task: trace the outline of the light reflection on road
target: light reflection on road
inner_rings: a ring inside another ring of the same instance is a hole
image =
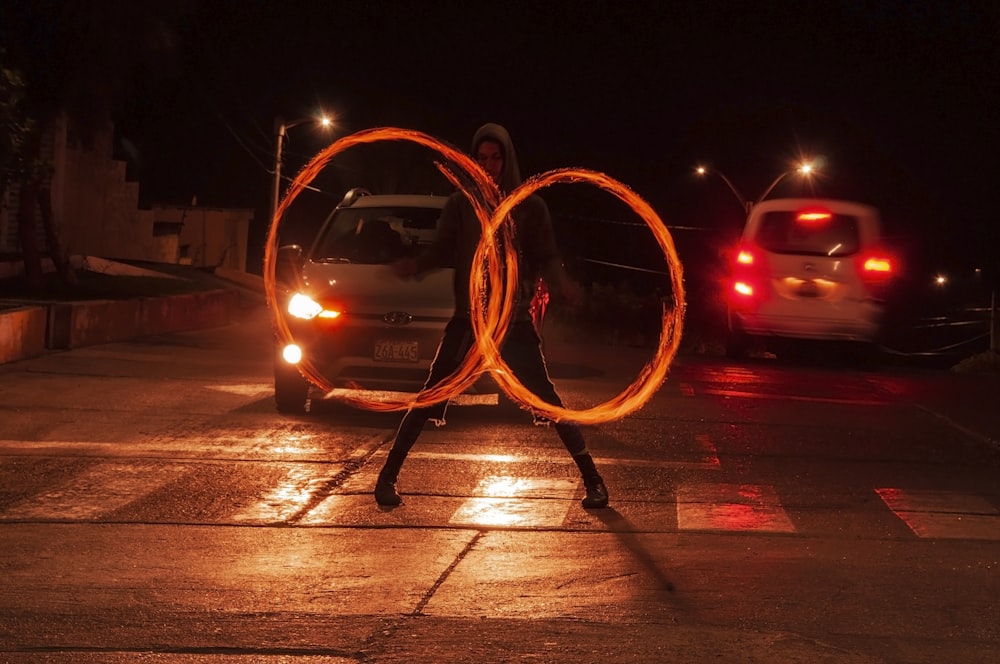
[[[451,524],[517,527],[555,527],[563,522],[577,488],[578,482],[566,479],[510,476],[510,474],[483,478],[473,493],[475,497],[466,500],[453,515],[450,520]]]

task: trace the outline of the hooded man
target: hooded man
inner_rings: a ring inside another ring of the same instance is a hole
[[[502,346],[501,355],[520,382],[547,403],[563,406],[548,375],[539,337],[531,317],[531,300],[540,277],[557,294],[571,301],[579,298],[577,286],[566,274],[558,253],[548,207],[538,195],[530,195],[513,212],[515,247],[518,257],[519,290],[507,335]],[[394,263],[394,270],[400,278],[414,277],[442,265],[454,265],[455,311],[444,332],[425,384],[425,389],[436,385],[456,370],[474,343],[469,292],[472,265],[481,236],[481,227],[472,205],[462,191],[451,195],[443,208],[435,241],[417,258]],[[405,459],[429,418],[443,425],[447,401],[429,407],[410,409],[404,416],[375,486],[374,495],[379,506],[397,506],[403,501],[396,489],[397,476]],[[506,128],[489,122],[477,130],[472,140],[472,156],[505,195],[521,184],[520,171],[512,142]],[[559,421],[554,428],[579,469],[587,493],[581,503],[586,508],[600,508],[608,505],[608,492],[587,448],[579,426]]]

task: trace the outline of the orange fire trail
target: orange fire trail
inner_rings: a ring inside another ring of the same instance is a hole
[[[445,177],[468,197],[484,230],[475,256],[470,283],[470,302],[483,304],[473,307],[472,320],[476,341],[459,368],[441,384],[421,392],[411,401],[374,401],[358,398],[342,399],[355,406],[376,411],[392,411],[435,404],[463,392],[485,370],[492,371],[500,387],[515,400],[553,421],[568,420],[584,424],[594,424],[620,418],[640,408],[659,389],[678,350],[685,307],[681,265],[668,230],[650,206],[628,187],[604,174],[583,169],[558,169],[529,178],[503,201],[492,179],[467,155],[421,132],[390,127],[366,130],[341,138],[315,156],[294,179],[271,221],[264,257],[264,279],[267,302],[273,313],[275,332],[282,345],[294,340],[284,312],[278,305],[276,294],[276,264],[278,228],[285,211],[335,155],[353,146],[387,140],[403,140],[417,143],[441,154],[446,162],[436,164]],[[535,191],[551,184],[588,182],[605,189],[631,207],[649,225],[669,264],[674,306],[664,307],[662,331],[657,351],[632,384],[614,398],[585,410],[576,411],[544,403],[515,378],[498,352],[513,312],[518,270],[516,253],[513,249],[511,211]],[[307,357],[299,367],[304,376],[326,392],[334,389]],[[471,177],[482,198],[469,192],[449,165],[456,166]],[[500,265],[502,255],[506,272]]]
[[[506,220],[513,209],[534,192],[550,184],[589,182],[609,192],[631,207],[646,223],[652,231],[667,260],[670,272],[673,307],[664,306],[661,335],[655,355],[640,372],[635,381],[615,397],[588,409],[577,411],[547,404],[520,383],[500,356],[496,339],[502,337],[491,333],[500,328],[504,329],[511,314],[510,299],[506,299],[499,313],[491,300],[486,314],[473,307],[473,322],[478,348],[501,388],[512,398],[533,411],[555,421],[568,420],[583,424],[595,424],[620,418],[638,409],[649,400],[666,378],[669,367],[679,348],[684,312],[686,307],[681,264],[670,233],[659,217],[647,203],[623,184],[604,174],[584,169],[558,169],[531,177],[501,202],[488,223],[473,263],[473,282],[482,272],[482,264],[488,256],[497,254],[493,243],[494,231]],[[469,292],[474,293],[480,289],[472,285]]]
[[[284,213],[296,198],[317,176],[333,157],[352,146],[386,140],[406,140],[422,145],[441,154],[445,159],[470,175],[479,191],[484,193],[485,203],[481,203],[473,196],[469,196],[483,224],[488,220],[489,214],[499,198],[499,192],[492,180],[477,163],[465,154],[421,132],[390,127],[365,130],[340,138],[315,156],[292,181],[271,222],[265,249],[264,266],[264,282],[267,302],[273,313],[274,327],[279,343],[283,345],[294,340],[284,312],[278,305],[276,294],[276,266],[278,230]],[[343,400],[356,406],[375,411],[392,411],[435,404],[462,392],[475,381],[484,368],[484,359],[474,345],[456,372],[434,388],[422,391],[412,401],[374,401],[358,398],[347,398]],[[321,389],[329,392],[334,388],[307,357],[299,367],[304,376]],[[438,168],[457,187],[462,188],[457,176],[445,165],[438,164]],[[497,259],[490,261],[493,282],[498,284],[500,272]],[[494,327],[493,331],[500,339],[507,329]]]

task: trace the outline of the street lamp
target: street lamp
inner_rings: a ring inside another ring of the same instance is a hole
[[[322,114],[318,117],[306,117],[287,123],[279,116],[275,118],[274,128],[275,136],[275,157],[273,175],[271,202],[271,221],[275,219],[280,198],[280,187],[281,177],[283,144],[288,129],[309,122],[315,122],[326,129],[332,125],[332,119]]]
[[[749,213],[751,205],[735,186],[733,184],[727,176],[720,171],[713,169],[710,171],[719,176],[738,200],[743,208],[745,213]],[[696,173],[700,176],[705,176],[709,171],[709,169],[703,166],[698,166],[696,169]]]
[[[813,173],[813,165],[809,162],[802,162],[795,168],[781,173],[775,178],[755,201],[750,201],[736,188],[728,177],[720,171],[715,169],[710,169],[704,166],[698,166],[696,169],[696,175],[703,176],[710,172],[720,177],[739,201],[744,210],[745,214],[749,215],[752,207],[765,199],[775,187],[780,182],[791,173],[796,172],[807,177]]]
[[[808,176],[812,174],[812,163],[804,162],[795,169],[783,172],[777,176],[758,198],[755,204],[761,202],[774,188],[774,187],[788,175],[793,172],[797,172],[803,175]]]

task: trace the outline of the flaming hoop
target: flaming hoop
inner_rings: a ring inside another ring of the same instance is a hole
[[[618,419],[640,408],[658,390],[679,347],[685,306],[682,270],[670,233],[653,209],[628,187],[605,174],[583,169],[557,169],[530,178],[503,200],[495,184],[485,171],[466,154],[421,132],[390,127],[365,130],[341,138],[316,155],[293,180],[271,223],[265,248],[264,277],[266,300],[273,312],[276,332],[281,344],[294,341],[284,313],[278,306],[276,294],[276,246],[280,222],[286,210],[334,156],[353,146],[387,140],[401,140],[417,143],[442,155],[446,163],[435,163],[441,172],[471,203],[482,228],[482,236],[474,258],[469,286],[471,303],[484,302],[484,307],[472,306],[472,323],[476,342],[456,370],[441,383],[418,393],[414,399],[402,401],[375,401],[353,396],[342,400],[361,408],[383,412],[433,405],[461,393],[484,371],[492,371],[498,385],[514,400],[553,421],[570,420],[586,425]],[[588,409],[576,411],[544,403],[517,380],[498,351],[509,325],[513,310],[518,271],[516,251],[506,250],[512,246],[512,223],[507,223],[514,208],[536,191],[553,183],[591,183],[613,194],[630,207],[648,224],[666,257],[670,271],[673,306],[664,306],[660,339],[656,353],[634,381],[616,397]],[[299,367],[303,376],[328,393],[334,389],[307,356]],[[466,173],[481,196],[477,197],[465,187],[449,164]]]

